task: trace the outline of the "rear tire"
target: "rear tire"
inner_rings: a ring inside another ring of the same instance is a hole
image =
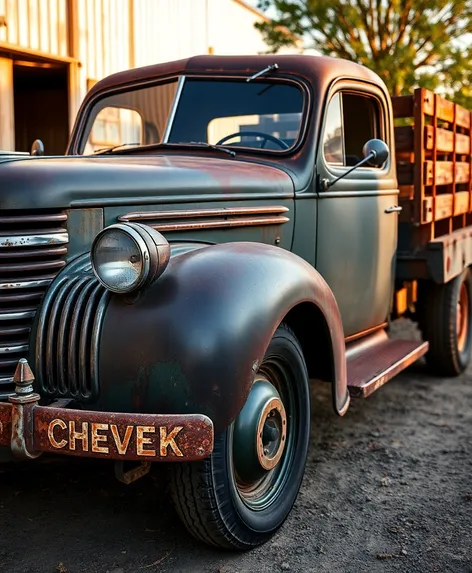
[[[472,276],[470,270],[466,269],[462,274],[443,285],[431,284],[426,291],[422,305],[419,326],[423,334],[423,339],[429,341],[430,346],[425,360],[433,374],[440,376],[454,377],[464,372],[468,365],[472,351]]]
[[[170,464],[170,486],[173,500],[178,513],[189,532],[200,541],[223,548],[243,551],[262,544],[269,540],[281,526],[289,514],[298,494],[304,473],[310,433],[310,399],[308,374],[300,345],[293,333],[282,324],[274,334],[261,365],[246,403],[235,422],[216,438],[212,456],[200,462]]]

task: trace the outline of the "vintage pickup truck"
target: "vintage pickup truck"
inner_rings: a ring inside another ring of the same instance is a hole
[[[199,541],[243,551],[267,541],[285,521],[296,499],[304,472],[310,433],[310,379],[331,383],[334,411],[344,416],[351,396],[366,397],[424,354],[433,375],[459,376],[468,364],[471,351],[472,275],[471,113],[422,88],[405,97],[391,98],[377,75],[355,63],[322,57],[265,55],[247,57],[203,56],[118,73],[97,83],[83,101],[64,157],[30,154],[3,153],[0,159],[0,442],[4,458],[35,459],[44,452],[116,460],[116,476],[127,484],[147,472],[152,462],[164,462],[176,508],[187,528]],[[424,338],[420,341],[388,338],[390,321],[402,316],[417,321]]]

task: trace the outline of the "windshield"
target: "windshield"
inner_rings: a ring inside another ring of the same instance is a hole
[[[195,143],[227,146],[233,148],[240,147],[270,151],[284,151],[293,147],[299,139],[303,108],[303,94],[300,88],[294,84],[257,81],[252,82],[229,80],[182,78],[150,87],[131,90],[101,99],[93,106],[82,140],[81,153],[90,154],[109,147],[120,146],[140,146],[163,143],[172,144],[190,144]]]

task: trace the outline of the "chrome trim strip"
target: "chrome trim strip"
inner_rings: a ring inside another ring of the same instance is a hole
[[[25,311],[6,313],[0,313],[0,321],[5,320],[18,320],[35,317],[36,311],[37,310],[27,310],[29,311]]]
[[[186,222],[185,221],[170,223],[161,223],[148,225],[160,232],[164,232],[188,230],[197,230],[214,229],[238,227],[260,226],[273,225],[278,225],[286,223],[290,221],[289,217],[281,216],[274,217],[257,217],[242,219],[216,220],[210,221]]]
[[[177,89],[166,126],[165,131],[163,137],[163,143],[167,143],[173,124],[174,119],[176,114],[178,103],[179,103],[184,84],[185,80],[185,76],[180,76],[177,85]]]
[[[35,288],[39,287],[48,286],[53,281],[52,277],[47,279],[41,279],[25,281],[4,282],[0,282],[0,290],[8,290],[28,288]]]
[[[118,220],[123,222],[162,219],[190,218],[226,216],[277,214],[285,213],[290,210],[284,206],[260,206],[258,207],[239,207],[231,208],[209,209],[182,210],[160,211],[154,211],[132,212],[118,217]]]
[[[13,376],[10,376],[6,377],[0,377],[0,385],[4,384],[13,383]]]
[[[0,346],[0,354],[8,354],[27,351],[29,349],[29,345],[19,345],[17,346]]]
[[[69,241],[69,237],[67,232],[60,233],[52,233],[16,236],[15,235],[11,236],[0,235],[0,248],[13,248],[18,247],[41,246],[47,246],[63,244],[67,244]]]

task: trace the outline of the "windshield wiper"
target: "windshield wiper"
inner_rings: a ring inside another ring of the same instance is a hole
[[[262,70],[251,76],[246,79],[246,82],[249,82],[267,73],[277,69],[279,67],[277,63],[275,63],[268,66]]]
[[[131,142],[129,143],[124,143],[110,147],[100,148],[94,151],[94,155],[97,155],[111,153],[117,149],[122,148],[120,147],[135,146],[139,146],[142,144],[138,142],[138,143]]]
[[[236,156],[236,152],[223,146],[219,146],[214,144],[210,144],[206,142],[189,142],[188,145],[196,146],[200,146],[213,149],[220,151],[222,151],[232,156],[232,157]]]
[[[137,143],[127,143],[107,148],[100,149],[94,152],[94,155],[112,154],[116,150],[126,146],[135,146],[140,149],[148,150],[157,149],[171,149],[177,147],[198,147],[214,149],[220,151],[222,151],[234,157],[236,152],[223,146],[216,145],[205,142],[174,142],[170,143],[164,142],[159,143],[149,144],[144,145]]]

